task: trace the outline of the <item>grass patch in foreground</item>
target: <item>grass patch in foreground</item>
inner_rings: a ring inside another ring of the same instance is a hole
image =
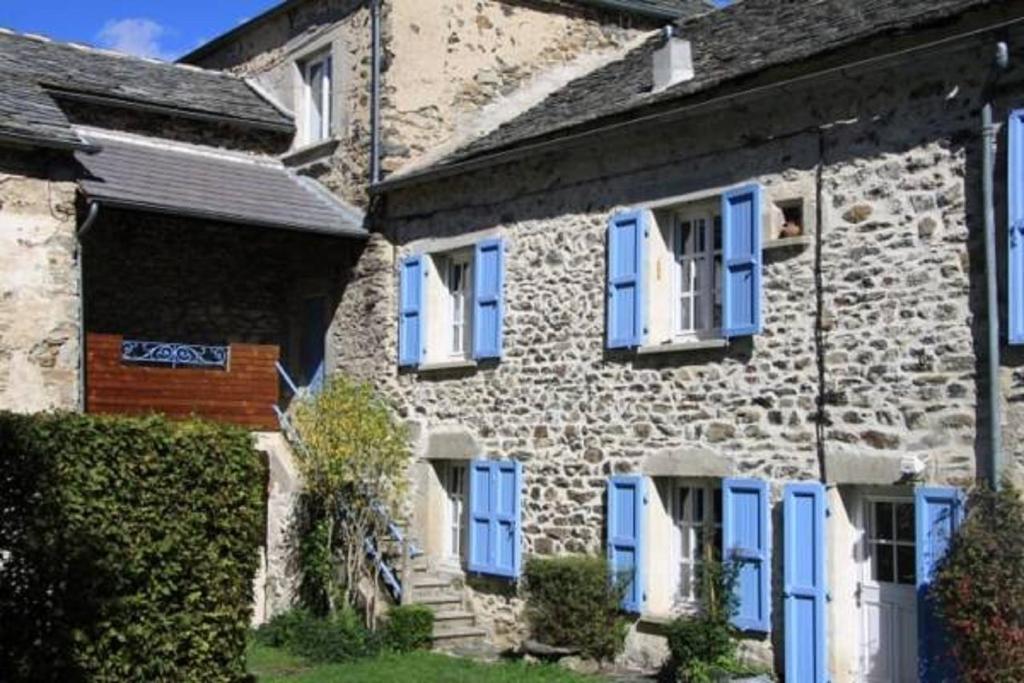
[[[407,654],[390,654],[343,664],[312,665],[281,650],[252,643],[248,650],[248,667],[260,683],[520,683],[595,683],[600,679],[578,675],[555,666],[526,664],[521,662],[505,662],[494,664],[485,664],[431,652],[415,652]]]

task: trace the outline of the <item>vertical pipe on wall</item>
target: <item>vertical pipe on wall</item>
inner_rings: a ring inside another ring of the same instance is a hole
[[[381,133],[380,128],[381,60],[381,0],[370,0],[372,45],[371,50],[371,70],[370,127],[371,142],[370,159],[370,186],[377,184],[380,180],[380,141]]]
[[[84,238],[93,225],[99,213],[100,204],[93,199],[88,205],[88,211],[85,219],[76,232],[78,259],[78,281],[79,315],[78,337],[79,345],[78,390],[78,401],[80,411],[85,412],[86,408],[86,359],[85,304],[84,279]]]
[[[815,422],[816,446],[820,479],[822,483],[828,484],[825,440],[827,421],[826,405],[827,401],[827,381],[825,363],[826,351],[824,321],[825,316],[823,270],[823,170],[826,150],[825,129],[818,130],[818,158],[815,170],[815,226],[814,249],[815,313],[815,348],[817,371],[817,409]]]
[[[984,88],[982,114],[982,197],[984,217],[985,270],[986,276],[987,368],[989,417],[988,424],[989,450],[986,475],[989,485],[996,491],[1001,485],[1001,452],[1002,448],[1001,427],[1001,397],[999,377],[1000,353],[999,320],[994,201],[994,162],[996,143],[996,129],[993,119],[992,95],[999,71],[1007,67],[1008,55],[1006,42],[998,42],[996,48],[994,76]]]

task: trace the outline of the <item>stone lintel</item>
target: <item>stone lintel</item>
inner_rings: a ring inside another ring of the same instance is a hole
[[[829,483],[841,484],[888,485],[897,483],[904,479],[904,475],[901,471],[901,458],[897,456],[888,456],[827,452],[825,460],[826,475]]]
[[[707,449],[691,447],[674,447],[660,450],[647,456],[642,465],[642,473],[648,476],[657,477],[726,477],[735,473],[734,463],[722,455]]]
[[[459,427],[445,427],[431,430],[428,436],[425,458],[429,460],[471,460],[480,456],[481,452],[480,446],[471,432],[467,429]]]

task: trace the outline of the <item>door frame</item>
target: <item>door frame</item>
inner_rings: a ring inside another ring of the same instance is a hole
[[[865,635],[862,594],[870,569],[867,548],[867,538],[868,506],[877,502],[910,503],[916,515],[916,502],[914,494],[914,487],[862,487],[858,493],[853,520],[857,531],[856,536],[858,540],[855,546],[855,554],[857,566],[857,612],[858,626],[857,661],[858,669],[857,680],[862,683],[866,682],[867,664],[865,657]],[[914,612],[916,621],[916,586],[908,586],[914,596]],[[911,636],[916,651],[917,635],[916,631]],[[917,550],[915,538],[915,556]]]

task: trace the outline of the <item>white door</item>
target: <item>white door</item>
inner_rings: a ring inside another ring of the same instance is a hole
[[[467,471],[466,464],[453,462],[446,465],[445,469],[444,482],[447,496],[446,525],[446,559],[460,564],[465,544],[466,487]]]
[[[861,626],[861,679],[867,683],[917,683],[917,640],[914,514],[913,499],[866,499],[863,509],[862,522],[863,537],[862,576],[859,588],[859,603]]]

